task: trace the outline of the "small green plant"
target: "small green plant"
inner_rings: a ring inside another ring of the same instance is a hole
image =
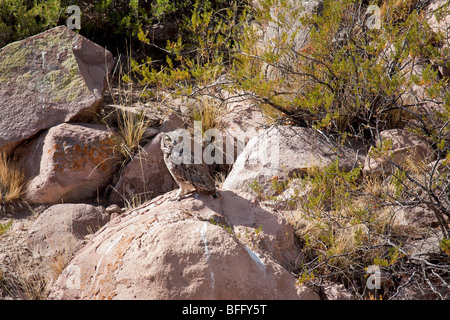
[[[374,159],[380,161],[385,161],[390,159],[391,155],[391,151],[393,144],[392,140],[388,139],[385,139],[374,148],[370,149],[369,156]]]
[[[254,229],[250,229],[246,228],[245,230],[245,234],[244,235],[245,239],[250,240],[253,246],[254,246],[261,242],[260,241],[264,240],[264,236],[262,233],[262,226],[261,224],[258,228]]]
[[[401,257],[402,255],[398,247],[390,247],[387,253],[387,257],[386,258],[376,257],[374,259],[373,264],[379,266],[387,267],[391,266],[397,262]]]
[[[218,226],[222,228],[228,233],[231,235],[234,235],[234,231],[232,227],[230,225],[223,223],[220,222],[215,220],[216,219],[211,218],[210,221],[211,224]]]
[[[256,195],[259,200],[264,200],[265,198],[264,191],[264,187],[260,184],[256,178],[251,182],[249,183],[249,187]]]
[[[405,180],[406,181],[407,180],[406,176],[406,172],[407,171],[403,170],[396,169],[393,175],[392,176],[391,184],[393,185],[395,192],[396,193],[394,193],[397,198],[400,197],[406,188]]]
[[[302,286],[303,285],[307,282],[312,281],[315,279],[315,276],[313,272],[305,272],[307,271],[303,272],[299,275],[296,283],[298,286]]]
[[[288,186],[289,181],[287,180],[280,179],[276,176],[272,178],[271,185],[271,189],[278,195],[282,193]]]
[[[7,232],[7,231],[13,224],[13,219],[11,219],[7,222],[2,224],[1,222],[0,225],[0,236]]]
[[[257,237],[260,237],[262,230],[262,225],[260,225],[256,230],[255,228],[255,233]]]
[[[445,239],[445,238],[440,241],[440,247],[442,251],[446,254],[450,256],[450,239]]]
[[[358,185],[357,180],[360,175],[361,168],[356,168],[348,172],[344,170],[339,169],[339,160],[336,160],[329,165],[322,169],[314,168],[311,169],[309,175],[303,179],[312,187],[306,199],[302,204],[302,207],[307,214],[309,212],[314,215],[326,211],[332,211],[341,214],[345,212],[345,209],[349,207],[355,197],[351,194],[358,189]]]

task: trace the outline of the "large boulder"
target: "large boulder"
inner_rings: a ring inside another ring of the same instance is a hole
[[[251,139],[243,151],[238,157],[223,185],[223,189],[248,191],[252,190],[251,183],[265,192],[269,189],[273,179],[282,180],[297,174],[307,173],[310,168],[316,167],[323,168],[339,158],[339,169],[349,170],[357,166],[358,158],[355,151],[351,148],[340,146],[325,136],[312,129],[292,126],[276,126],[265,130],[259,135]]]
[[[435,214],[432,210],[423,205],[418,205],[410,207],[392,207],[392,227],[396,233],[401,234],[407,235],[411,237],[414,237],[426,235],[430,232],[430,228],[435,228],[439,226],[439,223]]]
[[[183,127],[183,120],[174,113],[166,117],[159,130],[159,134],[155,136],[152,140],[141,149],[125,167],[121,174],[121,176],[116,184],[110,197],[110,203],[119,204],[123,204],[127,201],[131,201],[134,195],[140,196],[141,195],[145,198],[152,198],[174,189],[178,187],[167,168],[163,158],[163,154],[160,147],[161,132],[169,132]]]
[[[64,123],[45,131],[35,139],[17,148],[14,154],[23,168],[26,177],[29,181],[24,191],[24,199],[30,203],[40,203],[53,204],[63,202],[74,202],[93,199],[100,195],[105,187],[110,183],[117,168],[117,162],[112,153],[114,143],[112,138],[112,134],[105,126],[99,125],[76,123]]]
[[[298,285],[294,276],[280,265],[268,248],[281,251],[289,247],[294,251],[292,233],[287,228],[287,223],[275,213],[267,212],[263,214],[253,201],[240,194],[224,191],[222,200],[200,195],[189,195],[178,202],[168,201],[175,195],[173,191],[156,198],[138,208],[118,216],[98,231],[90,241],[75,257],[50,288],[50,299],[318,299],[318,295],[303,285]],[[259,241],[268,243],[264,246],[257,242],[250,244],[251,232],[260,227]],[[238,231],[243,227],[250,228],[248,232]]]
[[[17,143],[32,136],[40,131],[64,122],[81,120],[89,117],[101,107],[101,102],[105,88],[106,77],[113,65],[113,57],[110,52],[64,26],[60,26],[18,42],[12,43],[0,49],[0,114],[0,148],[10,149]]]
[[[86,204],[58,204],[52,206],[42,213],[36,220],[31,227],[28,233],[28,243],[35,255],[47,257],[52,257],[58,254],[65,254],[69,257],[79,249],[80,249],[85,240],[85,236],[95,232],[109,220],[109,216],[103,207]]]
[[[263,128],[267,121],[260,107],[255,103],[249,99],[239,97],[237,98],[231,98],[227,101],[226,108],[226,113],[220,119],[217,127],[222,133],[223,149],[228,156],[228,158],[224,157],[223,163],[229,165],[233,164],[237,157],[243,150],[250,139],[256,136],[264,130]],[[232,151],[230,146],[234,146]]]

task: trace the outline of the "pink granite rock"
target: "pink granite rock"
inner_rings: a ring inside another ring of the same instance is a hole
[[[224,195],[224,201],[230,203],[231,207],[223,206],[221,200],[199,195],[187,197],[178,202],[168,201],[174,196],[175,190],[154,199],[138,208],[117,217],[98,231],[90,241],[75,257],[50,288],[50,299],[319,299],[318,295],[304,285],[298,285],[296,278],[279,264],[272,254],[257,243],[251,244],[240,239],[245,239],[245,234],[240,235],[229,229],[238,226],[252,228],[261,223],[264,235],[269,243],[276,238],[286,246],[289,242],[282,233],[273,232],[274,226],[270,228],[264,221],[272,223],[278,219],[267,220],[268,215],[277,215],[269,212],[263,215],[249,199],[240,199],[239,204],[247,203],[246,206],[238,208],[229,202],[241,198],[240,194],[228,192]],[[249,217],[237,220],[235,210],[239,210],[241,216],[248,215]]]
[[[89,117],[101,107],[101,102],[105,88],[106,77],[113,65],[113,57],[111,53],[98,45],[63,26],[60,26],[20,41],[12,43],[0,49],[0,114],[0,148],[10,149],[17,143],[34,135],[41,130],[69,121],[80,121]]]
[[[18,158],[26,176],[29,181],[24,192],[24,199],[31,203],[45,203],[49,204],[80,201],[88,199],[95,199],[111,181],[117,167],[116,160],[113,156],[112,148],[114,144],[111,132],[105,127],[101,125],[74,123],[63,123],[50,129],[31,142],[18,148],[13,154]]]

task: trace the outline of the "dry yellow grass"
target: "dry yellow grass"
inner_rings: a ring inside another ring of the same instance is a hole
[[[224,112],[221,104],[217,100],[210,98],[202,97],[197,104],[191,105],[190,109],[191,115],[191,119],[194,121],[201,121],[202,125],[202,129],[203,133],[208,130],[215,128],[218,124],[219,119],[222,117]]]
[[[115,135],[115,150],[120,154],[126,159],[130,159],[139,149],[141,140],[144,138],[147,129],[150,124],[150,121],[146,119],[144,115],[140,113],[136,113],[123,110],[118,111],[117,117],[119,120],[119,135]]]
[[[394,187],[389,183],[385,184],[383,177],[380,175],[369,175],[364,178],[362,185],[362,192],[369,195],[374,199],[376,199],[382,197],[383,195],[390,194],[394,193]]]
[[[25,184],[25,178],[24,174],[20,169],[17,164],[12,161],[6,157],[5,153],[0,153],[0,203],[9,203],[19,199],[22,195]]]
[[[64,251],[62,252],[57,252],[54,256],[52,260],[49,264],[49,267],[51,271],[52,275],[52,279],[56,279],[62,272],[68,264],[69,260],[70,262],[71,255]]]
[[[114,70],[112,75],[107,77],[107,82],[110,98],[115,106],[115,111],[105,116],[101,121],[109,127],[109,120],[113,119],[117,120],[118,132],[114,136],[114,144],[113,149],[115,155],[122,156],[125,160],[129,160],[139,149],[140,143],[145,136],[146,129],[151,125],[151,121],[147,119],[144,109],[138,110],[135,106],[144,104],[142,102],[146,93],[146,85],[142,88],[133,81],[132,68],[133,63],[128,54],[127,62],[119,63]]]

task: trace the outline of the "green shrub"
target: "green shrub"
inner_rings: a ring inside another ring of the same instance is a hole
[[[303,9],[290,5],[288,1],[263,1],[261,11],[257,16],[261,24],[273,23],[283,32],[273,43],[257,51],[256,37],[246,37],[254,42],[243,47],[240,68],[239,81],[245,89],[250,90],[261,102],[268,103],[304,125],[372,140],[383,129],[403,127],[411,118],[422,120],[424,101],[408,100],[404,93],[409,91],[417,84],[423,84],[431,100],[445,102],[447,109],[444,113],[448,116],[448,100],[444,90],[447,80],[439,78],[432,63],[445,61],[447,53],[436,45],[445,35],[433,31],[428,25],[425,17],[419,10],[411,10],[404,20],[398,21],[387,15],[382,16],[381,29],[370,29],[367,25],[366,7],[359,1],[343,0],[339,1],[324,1],[323,10],[308,15],[302,14]],[[285,17],[266,14],[278,4],[280,12],[291,12],[290,17],[300,16],[301,22],[297,30],[292,30],[291,21]],[[295,48],[296,36],[304,30],[309,30],[309,36],[305,45]],[[278,72],[278,76],[267,77],[253,66],[264,65]],[[430,132],[430,128],[423,127],[423,132]],[[387,6],[393,6],[392,1],[387,0]],[[416,75],[412,70],[418,70]]]
[[[150,58],[139,62],[135,62],[133,70],[143,83],[152,85],[164,90],[175,90],[180,94],[189,95],[206,93],[204,86],[208,86],[229,71],[235,57],[235,48],[246,22],[248,7],[244,5],[244,1],[223,1],[196,0],[192,5],[184,10],[184,15],[180,24],[178,38],[172,41],[167,41],[166,46],[159,48],[166,53],[165,62],[156,66]],[[150,40],[147,32],[141,29],[138,36],[145,43],[155,46]]]
[[[221,2],[213,6],[209,1],[196,0],[190,14],[185,17],[178,39],[167,43],[163,49],[167,54],[164,65],[157,67],[150,59],[135,63],[133,69],[144,83],[184,95],[205,94],[211,95],[211,88],[228,90],[251,97],[263,107],[270,106],[283,114],[279,118],[292,120],[298,124],[338,134],[343,138],[356,137],[373,144],[381,130],[393,128],[403,128],[413,120],[417,123],[416,132],[429,137],[437,142],[446,141],[441,157],[449,150],[449,126],[435,126],[450,116],[450,94],[445,90],[449,79],[439,76],[436,66],[445,64],[449,53],[442,49],[445,33],[433,31],[419,5],[412,2],[401,6],[394,0],[383,1],[380,29],[370,28],[366,11],[368,5],[356,0],[323,1],[323,9],[310,14],[303,14],[304,10],[296,1],[264,0],[254,9],[241,2]],[[261,47],[261,34],[256,25],[280,29],[278,35]],[[307,29],[306,43],[300,46],[297,37]],[[413,91],[419,84],[424,88],[425,95],[420,96]],[[441,110],[430,117],[429,109],[434,104]],[[142,29],[139,34],[141,41],[150,42]],[[448,10],[448,4],[440,10],[439,18],[443,17]],[[401,12],[401,18],[395,16],[395,12]],[[292,16],[299,22],[294,24]]]
[[[23,39],[32,35],[39,33],[57,25],[59,19],[62,13],[60,0],[33,0],[0,0],[0,48],[11,42]]]

